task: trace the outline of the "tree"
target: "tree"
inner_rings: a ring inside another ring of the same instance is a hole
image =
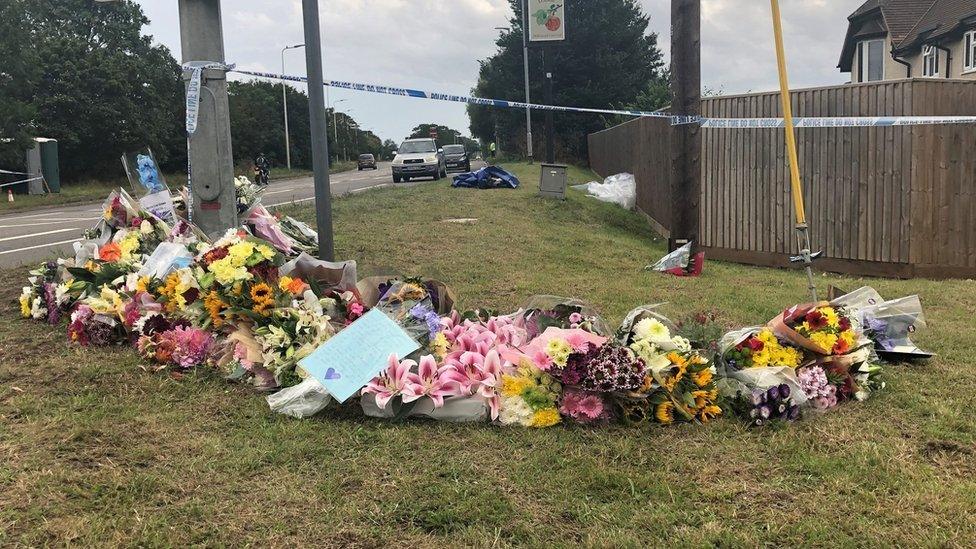
[[[259,153],[264,153],[273,166],[286,166],[282,94],[280,84],[266,81],[253,80],[244,82],[231,82],[228,89],[232,139],[235,165],[250,165]],[[311,168],[311,154],[308,97],[302,92],[286,85],[288,105],[289,133],[292,167]]]
[[[36,61],[34,48],[29,47],[30,34],[25,0],[6,0],[0,4],[0,59],[4,60],[0,66],[0,167],[20,171],[25,159],[24,152],[32,133],[32,122],[36,115],[31,99],[40,71]]]
[[[23,6],[32,50],[30,58],[41,71],[35,83],[31,84],[34,134],[58,139],[62,174],[68,179],[89,176],[121,175],[120,155],[149,145],[165,169],[185,168],[184,97],[181,69],[166,47],[151,44],[151,38],[141,34],[142,27],[149,22],[138,5],[130,1],[103,4],[85,0],[19,0],[14,4]],[[0,43],[20,39],[5,32],[0,34]]]
[[[439,148],[449,144],[463,144],[468,151],[475,150],[479,148],[478,142],[464,136],[457,130],[441,125],[424,123],[413,128],[408,139],[417,138],[426,138],[431,136],[431,130],[436,131],[437,137],[435,141]]]
[[[666,89],[663,57],[657,46],[657,35],[647,31],[649,21],[636,0],[606,0],[599,2],[583,0],[565,0],[567,23],[565,41],[545,47],[545,70],[554,74],[554,104],[603,108],[626,108],[641,104],[648,110],[666,105],[659,90]],[[476,96],[501,99],[522,100],[524,95],[521,0],[509,0],[515,15],[510,22],[512,30],[501,35],[496,42],[500,51],[481,62],[478,82],[472,92]],[[525,116],[523,110],[468,105],[472,134],[485,142],[498,141],[500,149],[507,153],[525,152]],[[560,157],[579,160],[586,158],[586,136],[605,127],[605,119],[593,114],[556,113],[554,123],[557,152]],[[541,102],[544,80],[541,47],[533,44],[530,48],[530,85],[533,102]],[[535,149],[540,151],[544,140],[540,111],[533,111]]]

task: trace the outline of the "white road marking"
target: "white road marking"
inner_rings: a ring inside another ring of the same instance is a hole
[[[5,221],[11,221],[15,220],[32,218],[41,217],[51,217],[56,216],[62,212],[58,211],[52,212],[48,211],[41,213],[35,214],[16,217],[2,218],[4,222]]]
[[[49,220],[45,219],[34,222],[10,225],[0,225],[0,228],[15,228],[30,227],[42,225],[63,224],[74,224],[79,222],[88,223],[93,223],[98,220],[95,218],[69,218],[58,220]]]
[[[30,238],[52,234],[67,232],[72,231],[78,232],[80,230],[77,228],[67,228],[65,229],[61,229],[25,235],[14,236],[12,237],[0,238],[0,242],[21,239]]]
[[[73,239],[51,243],[37,245],[21,248],[3,251],[0,251],[0,255],[8,254],[41,248],[51,247],[64,244],[76,242],[80,240],[79,238],[73,238]]]

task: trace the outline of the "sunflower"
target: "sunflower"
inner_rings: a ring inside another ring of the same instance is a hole
[[[253,302],[252,310],[256,313],[262,314],[266,314],[267,310],[274,304],[273,290],[268,284],[262,282],[252,285],[250,291],[250,296]]]
[[[710,420],[721,415],[722,411],[720,407],[716,405],[712,404],[700,409],[698,414],[698,418],[702,423],[706,423]]]
[[[227,308],[227,304],[223,301],[215,290],[211,290],[206,296],[204,300],[205,307],[213,323],[214,327],[218,328],[222,326],[224,322],[221,313],[223,309]]]
[[[673,423],[674,419],[674,405],[670,400],[659,403],[655,410],[655,417],[659,423],[667,425]]]
[[[702,370],[691,374],[691,378],[695,383],[699,387],[704,387],[712,381],[713,375],[710,369],[706,368]]]

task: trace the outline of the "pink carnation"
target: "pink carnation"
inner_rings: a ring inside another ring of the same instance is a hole
[[[581,423],[589,423],[604,419],[609,416],[609,411],[600,395],[593,393],[572,389],[566,389],[563,395],[559,410],[562,415],[567,416]]]
[[[174,364],[183,368],[188,368],[205,363],[213,343],[213,337],[211,333],[201,329],[195,328],[177,327],[160,334],[160,345],[171,344],[173,349],[172,360]]]

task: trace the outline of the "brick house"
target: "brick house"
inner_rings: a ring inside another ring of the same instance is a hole
[[[850,72],[852,83],[919,77],[965,79],[976,79],[976,0],[868,0],[848,17],[849,25],[838,67],[841,72]]]

